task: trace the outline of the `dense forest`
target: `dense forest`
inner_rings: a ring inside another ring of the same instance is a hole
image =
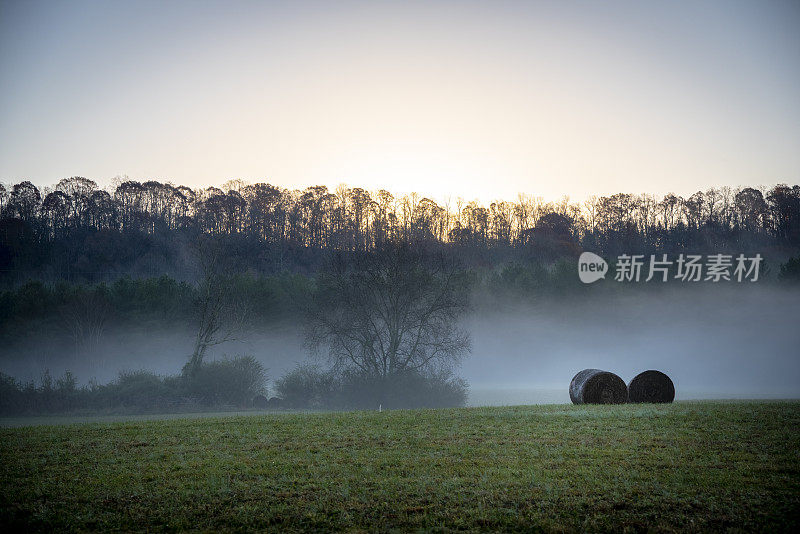
[[[653,196],[622,193],[575,203],[565,199],[552,203],[526,194],[513,201],[496,201],[487,206],[458,199],[445,206],[414,193],[399,198],[384,190],[374,192],[342,186],[333,191],[321,185],[292,191],[264,183],[247,184],[239,180],[230,181],[221,188],[194,189],[155,181],[121,181],[111,190],[100,189],[90,178],[74,177],[61,180],[54,187],[40,189],[28,181],[0,187],[0,284],[8,288],[31,279],[49,281],[94,282],[115,280],[121,276],[146,277],[165,275],[192,282],[198,274],[190,267],[188,247],[202,235],[212,235],[236,258],[239,270],[262,274],[275,274],[288,271],[308,274],[317,271],[325,251],[368,251],[394,240],[446,247],[449,253],[473,267],[487,267],[522,261],[550,263],[562,257],[575,257],[584,248],[604,255],[694,252],[760,253],[771,260],[784,261],[800,249],[800,186],[779,184],[769,189],[720,187],[697,192],[686,198],[669,194],[660,199]]]
[[[0,374],[0,402],[9,413],[81,408],[107,410],[189,409],[194,406],[251,405],[265,383],[264,366],[281,368],[285,374],[271,377],[280,401],[295,407],[431,406],[464,404],[467,385],[452,372],[468,349],[470,337],[455,328],[476,302],[484,312],[515,301],[527,303],[584,296],[591,290],[597,296],[624,290],[625,284],[583,285],[576,275],[576,257],[586,249],[610,258],[623,254],[760,254],[765,258],[764,277],[782,282],[800,279],[800,186],[777,185],[767,190],[718,188],[683,197],[618,194],[573,204],[566,199],[555,203],[521,194],[515,202],[497,201],[487,206],[459,200],[444,206],[414,193],[398,198],[383,190],[373,193],[343,186],[332,192],[321,186],[295,191],[237,181],[200,190],[165,183],[124,181],[108,192],[87,178],[73,177],[41,190],[28,181],[0,188],[0,361],[24,374],[38,367],[76,369],[83,381],[97,370],[138,369],[149,350],[176,364],[164,377],[146,370],[120,374],[112,383],[79,387],[70,372],[53,382],[46,373],[37,385]],[[390,354],[374,349],[374,341],[391,329],[370,330],[371,318],[393,315],[388,311],[361,308],[410,298],[422,318],[432,318],[422,304],[451,302],[453,311],[431,324],[425,352],[416,341],[406,353],[398,342]],[[332,368],[287,367],[280,362],[302,354],[298,341],[303,325],[314,325],[317,345],[331,348]],[[242,339],[264,336],[251,355],[220,360]],[[437,258],[447,258],[447,280],[459,280],[455,286],[437,286]],[[404,246],[433,259],[401,268]],[[430,367],[433,356],[453,353],[444,366]],[[439,297],[439,287],[449,287],[448,299]],[[381,363],[412,362],[398,368]],[[363,295],[381,295],[374,303]]]

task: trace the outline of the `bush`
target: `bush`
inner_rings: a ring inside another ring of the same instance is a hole
[[[121,372],[117,380],[100,389],[101,396],[105,397],[111,407],[137,408],[138,409],[151,410],[172,405],[179,401],[179,395],[175,388],[169,387],[161,377],[149,371],[141,370],[130,372]]]
[[[121,372],[115,381],[105,385],[92,384],[88,386],[78,387],[76,378],[69,371],[54,381],[48,371],[43,374],[38,387],[32,383],[23,385],[10,376],[0,373],[0,414],[6,415],[32,413],[61,413],[76,410],[87,410],[141,412],[165,411],[201,405],[208,407],[236,406],[241,407],[249,406],[257,395],[266,394],[266,372],[262,365],[252,357],[247,356],[206,363],[191,377],[178,375],[163,377],[146,370]]]
[[[193,375],[160,376],[147,370],[121,372],[115,381],[105,385],[78,386],[75,377],[69,372],[55,380],[45,371],[38,386],[33,383],[22,384],[10,376],[0,373],[0,414],[59,413],[80,410],[139,412],[165,411],[195,407],[252,406],[254,398],[259,398],[263,404],[266,399],[266,370],[255,358],[248,356],[204,363]],[[426,408],[464,406],[467,396],[467,383],[449,372],[425,374],[411,371],[384,378],[378,378],[347,371],[338,373],[330,370],[320,370],[317,366],[300,365],[277,381],[275,386],[278,397],[269,399],[266,403],[268,408],[282,407],[308,409],[371,409]]]
[[[276,391],[288,406],[295,408],[364,409],[376,409],[380,406],[386,409],[413,408],[430,408],[462,406],[466,403],[468,387],[465,381],[447,372],[424,374],[414,371],[399,373],[385,378],[375,377],[353,372],[335,373],[331,371],[320,371],[316,366],[299,366],[276,382]]]
[[[350,408],[376,409],[380,406],[385,409],[399,409],[455,407],[466,404],[468,387],[466,382],[446,371],[437,373],[423,374],[414,370],[383,378],[377,378],[355,373],[345,373],[340,379],[340,397],[344,406]]]
[[[47,369],[42,375],[39,388],[35,386],[33,382],[23,384],[12,377],[0,372],[0,413],[8,415],[26,413],[67,411],[79,407],[86,402],[87,391],[77,387],[77,380],[69,370],[61,377],[54,381]]]
[[[265,383],[267,378],[265,369],[260,362],[251,356],[241,356],[233,358],[205,363],[193,374],[184,378],[187,394],[206,405],[231,405],[241,407],[249,406],[255,396],[266,393]]]
[[[275,382],[275,386],[278,396],[284,400],[286,406],[294,408],[320,408],[330,406],[333,400],[337,395],[337,381],[335,375],[329,371],[320,371],[316,366],[300,365]]]
[[[4,414],[19,413],[25,409],[25,397],[22,385],[12,377],[4,373],[0,372],[0,413]]]

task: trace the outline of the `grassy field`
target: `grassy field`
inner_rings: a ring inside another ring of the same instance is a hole
[[[800,402],[687,402],[670,405],[576,406],[563,405],[418,411],[286,414],[27,427],[0,429],[0,523],[28,530],[74,529],[87,530],[329,530],[472,530],[621,531],[796,530],[800,516]]]

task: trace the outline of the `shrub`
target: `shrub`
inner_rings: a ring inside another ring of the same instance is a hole
[[[178,393],[174,388],[170,388],[161,377],[149,371],[140,370],[131,372],[121,372],[117,380],[100,389],[101,395],[107,399],[109,404],[113,407],[135,408],[149,410],[171,405],[179,400]]]
[[[14,378],[4,373],[0,372],[0,413],[5,414],[19,413],[25,409],[25,400],[22,385]]]
[[[47,413],[66,412],[77,409],[102,410],[143,411],[147,412],[172,410],[200,404],[207,406],[249,406],[255,396],[266,394],[266,372],[262,365],[252,357],[247,356],[211,362],[202,365],[195,375],[189,377],[178,375],[162,377],[152,372],[144,370],[121,372],[116,380],[106,385],[98,385],[92,382],[87,386],[79,387],[75,376],[68,371],[60,378],[53,380],[48,370],[44,372],[38,387],[32,383],[23,385],[9,375],[0,373],[0,414]]]
[[[464,380],[454,376],[448,371],[425,374],[415,371],[408,371],[381,378],[355,373],[345,373],[340,379],[340,398],[345,407],[353,408],[374,409],[381,405],[384,409],[419,408],[433,408],[463,406],[466,402],[468,387]]]
[[[377,409],[379,405],[386,409],[401,408],[428,408],[464,406],[467,396],[467,385],[465,381],[452,375],[449,371],[425,374],[414,371],[399,373],[386,377],[376,377],[354,372],[335,373],[331,371],[321,371],[316,366],[299,366],[276,382],[276,390],[288,407],[297,408],[322,408]]]
[[[283,399],[286,406],[294,408],[313,408],[330,407],[337,393],[337,381],[334,373],[327,371],[320,371],[316,366],[300,365],[275,382],[275,386],[278,396]]]
[[[187,394],[207,405],[230,405],[242,407],[248,406],[257,395],[266,393],[265,383],[267,378],[265,369],[260,362],[251,356],[239,356],[234,358],[215,361],[205,363],[193,374],[184,378]]]
[[[87,391],[77,387],[77,381],[75,377],[70,371],[66,371],[64,375],[54,381],[48,370],[44,370],[38,388],[32,381],[24,385],[12,377],[0,372],[0,414],[12,414],[67,411],[79,407],[86,402]]]
[[[68,369],[64,375],[56,380],[55,384],[54,395],[60,405],[62,410],[69,410],[79,407],[82,401],[83,391],[77,387],[77,379]]]

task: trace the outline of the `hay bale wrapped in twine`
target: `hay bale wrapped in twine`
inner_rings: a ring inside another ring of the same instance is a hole
[[[669,403],[673,402],[675,395],[675,390],[673,382],[665,373],[655,370],[647,370],[635,376],[628,385],[628,401],[632,403]]]
[[[596,369],[585,369],[574,376],[570,384],[569,393],[573,404],[621,404],[626,402],[628,397],[627,387],[622,379],[613,373]]]

